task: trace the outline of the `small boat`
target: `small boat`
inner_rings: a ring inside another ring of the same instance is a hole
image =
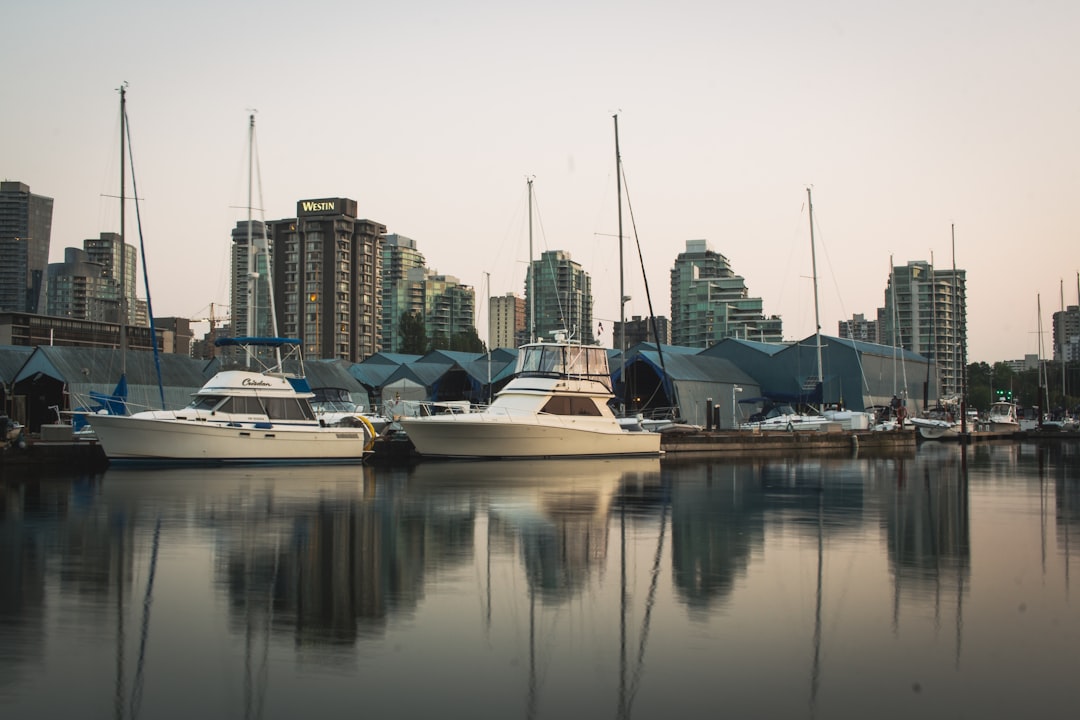
[[[1001,401],[992,403],[987,418],[988,429],[993,432],[1015,432],[1020,430],[1020,426],[1017,413],[1017,408],[1015,403],[1004,401]]]
[[[815,431],[822,430],[833,421],[823,415],[798,413],[788,404],[776,404],[768,407],[750,416],[749,420],[739,426],[741,430],[764,431]]]
[[[312,389],[313,395],[311,405],[317,419],[323,424],[329,426],[349,426],[353,427],[370,426],[376,434],[380,433],[390,424],[390,419],[380,414],[365,410],[364,406],[353,401],[348,390],[341,388],[322,387]]]
[[[327,425],[319,420],[311,405],[312,394],[304,376],[299,340],[290,338],[218,338],[216,345],[240,347],[256,365],[255,369],[226,369],[219,372],[196,393],[192,402],[182,410],[159,410],[139,412],[129,416],[91,415],[87,418],[109,461],[240,463],[267,462],[360,462],[371,448],[376,434],[370,423],[361,419],[357,427]],[[295,363],[299,372],[288,373],[283,370],[287,363]],[[258,352],[265,347],[273,352]],[[268,355],[274,360],[263,361]]]
[[[490,405],[477,410],[440,412],[436,406],[426,406],[418,416],[402,416],[397,420],[421,456],[452,458],[537,458],[659,455],[661,435],[623,427],[609,405],[614,399],[606,349],[600,346],[571,343],[560,333],[554,340],[529,343],[520,347],[514,377],[495,397]]]
[[[960,423],[953,411],[947,407],[941,406],[935,406],[927,410],[923,416],[909,418],[908,422],[917,429],[923,439],[931,440],[950,439],[958,437],[960,433]]]

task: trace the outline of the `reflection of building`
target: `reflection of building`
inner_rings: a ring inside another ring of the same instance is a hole
[[[701,609],[728,599],[738,579],[746,575],[753,553],[765,543],[765,499],[753,467],[745,465],[699,465],[680,468],[679,482],[673,486],[671,502],[672,544],[671,552],[675,586],[680,598],[690,607]]]

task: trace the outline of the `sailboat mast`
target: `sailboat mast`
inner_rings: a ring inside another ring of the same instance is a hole
[[[807,186],[808,208],[810,231],[810,238],[812,262],[815,320],[816,357],[817,365],[817,379],[822,395],[822,402],[824,402],[824,396],[821,342],[818,285],[818,278],[816,266],[816,256],[814,236],[814,227],[811,188]]]
[[[254,115],[249,115],[249,153],[248,176],[247,211],[248,286],[247,291],[248,297],[246,319],[246,335],[253,336],[258,334],[255,329],[257,294],[257,264],[258,254],[254,245],[253,236],[252,203],[253,164]],[[251,367],[251,353],[245,353],[247,368]]]
[[[1061,365],[1062,389],[1062,409],[1067,412],[1066,385],[1066,363],[1065,338],[1064,326],[1065,320],[1065,310],[1063,288],[1063,278],[1059,282],[1059,286],[1061,313],[1061,331],[1059,334],[1059,358]]]
[[[125,81],[119,89],[121,106],[120,111],[120,230],[119,234],[120,244],[120,267],[119,271],[120,291],[120,335],[121,377],[126,375],[127,334],[128,314],[128,299],[126,295],[126,249],[125,226],[125,186],[126,182],[125,173],[126,105],[126,90],[127,84]]]
[[[527,179],[528,201],[528,232],[529,246],[528,259],[529,263],[527,276],[528,282],[528,293],[530,302],[529,321],[529,342],[533,344],[536,340],[535,329],[536,325],[535,310],[536,306],[535,287],[535,268],[533,263],[533,179],[532,177]]]
[[[961,318],[956,267],[955,238],[955,224],[951,223],[952,284],[952,333],[953,355],[953,374],[954,392],[958,397],[960,415],[961,433],[965,435],[967,430],[966,419],[966,405],[964,384],[963,380],[966,372],[963,362],[963,358],[959,358],[958,326]]]
[[[626,299],[623,268],[624,264],[623,245],[621,161],[618,133],[618,117],[616,113],[613,117],[614,123],[617,194],[619,266],[619,337],[618,342],[620,361],[620,376],[624,390],[621,409],[625,409],[626,383],[625,371],[626,363],[625,354],[626,350],[625,339],[625,307]]]
[[[959,321],[959,301],[957,289],[956,263],[955,252],[955,225],[954,222],[951,226],[952,275],[952,336],[953,354],[952,361],[953,393],[957,395],[958,385],[958,353],[957,328]]]

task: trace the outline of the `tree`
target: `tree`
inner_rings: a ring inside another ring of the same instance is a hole
[[[422,316],[419,312],[411,312],[405,311],[399,319],[400,353],[421,355],[427,352],[428,344],[426,326]]]

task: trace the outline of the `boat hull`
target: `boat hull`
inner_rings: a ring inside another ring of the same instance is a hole
[[[401,418],[400,423],[419,454],[430,457],[495,459],[626,456],[658,456],[661,437],[659,433],[622,431],[615,420],[551,416],[546,423],[544,416],[525,417],[511,421],[504,416],[488,416],[482,413],[461,415],[436,416],[421,418]]]
[[[369,437],[364,428],[341,428],[267,424],[234,426],[217,423],[156,419],[121,416],[99,415],[88,419],[106,456],[112,461],[162,461],[219,463],[234,462],[360,462],[368,448]]]

